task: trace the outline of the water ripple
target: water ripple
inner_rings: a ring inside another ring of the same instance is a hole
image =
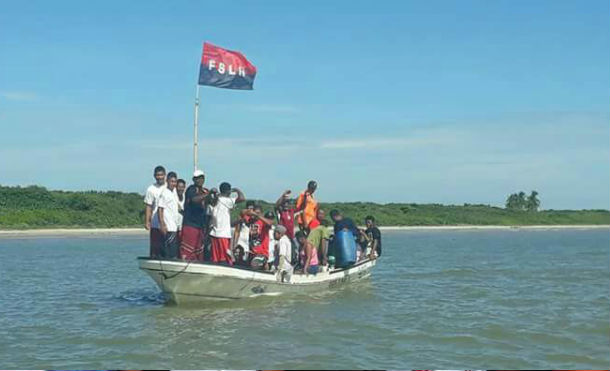
[[[0,247],[0,270],[3,276],[3,304],[0,308],[0,327],[6,331],[0,338],[0,362],[5,368],[72,369],[172,369],[211,368],[258,369],[331,368],[380,369],[438,368],[495,369],[604,369],[610,367],[610,329],[609,234],[605,231],[490,231],[384,232],[384,253],[370,280],[349,287],[309,296],[264,297],[233,302],[213,302],[185,307],[168,305],[152,281],[136,268],[134,257],[147,252],[147,241],[142,238],[120,238],[52,239],[9,239]],[[37,269],[24,269],[34,261]]]

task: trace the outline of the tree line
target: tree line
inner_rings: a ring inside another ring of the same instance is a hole
[[[62,227],[75,228],[93,228],[144,227],[144,210],[143,195],[136,193],[87,191],[81,192],[53,191],[40,186],[20,187],[0,186],[0,229],[58,228]],[[606,210],[547,210],[535,212],[522,212],[528,210],[535,211],[539,209],[540,203],[537,192],[533,191],[528,198],[523,192],[509,196],[510,208],[507,200],[506,208],[483,205],[466,204],[460,205],[397,203],[380,204],[368,202],[319,203],[321,207],[328,212],[333,209],[338,209],[361,225],[366,215],[374,215],[379,225],[388,226],[478,225],[547,225],[610,224],[610,212]],[[256,200],[266,210],[273,210],[273,204],[262,200]],[[237,217],[238,210],[234,210],[233,218]]]

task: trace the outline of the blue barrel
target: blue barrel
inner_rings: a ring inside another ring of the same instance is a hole
[[[334,253],[336,261],[335,267],[345,267],[356,263],[357,259],[357,250],[355,240],[353,234],[351,230],[342,230],[338,231],[334,238]]]

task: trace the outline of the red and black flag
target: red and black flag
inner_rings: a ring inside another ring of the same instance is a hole
[[[247,60],[244,55],[236,51],[227,50],[205,42],[203,48],[203,53],[201,61],[199,79],[199,85],[204,85],[230,89],[252,90],[254,81],[256,74],[256,67]]]

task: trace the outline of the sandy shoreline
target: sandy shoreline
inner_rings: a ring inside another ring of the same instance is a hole
[[[93,228],[89,229],[41,229],[19,230],[0,230],[0,238],[7,237],[41,237],[52,236],[57,237],[80,236],[126,235],[146,235],[148,232],[143,228]],[[610,225],[542,225],[520,226],[484,226],[466,225],[464,226],[382,226],[378,228],[383,231],[424,231],[428,230],[432,231],[437,230],[503,230],[534,229],[538,230],[559,229],[610,229]]]

